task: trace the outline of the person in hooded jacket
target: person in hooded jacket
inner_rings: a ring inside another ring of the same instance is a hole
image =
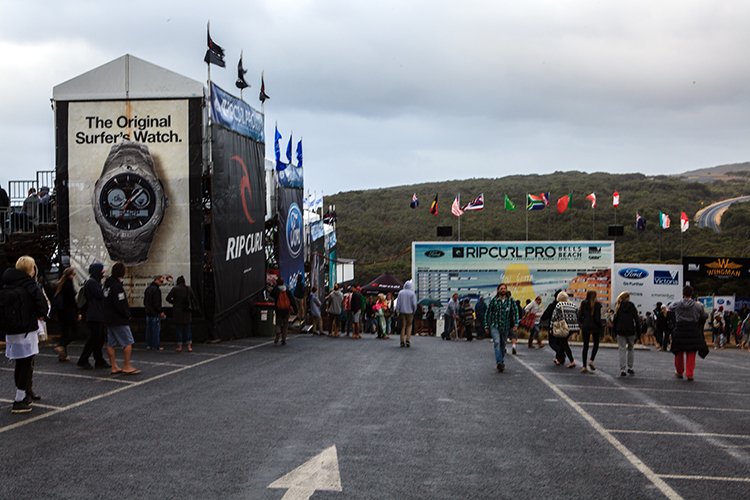
[[[55,287],[52,302],[52,314],[59,324],[61,336],[58,344],[54,349],[58,356],[58,360],[62,362],[69,361],[67,347],[73,339],[77,322],[78,310],[76,300],[76,292],[73,284],[76,274],[74,268],[68,267],[63,273]]]
[[[407,280],[404,285],[403,289],[399,291],[396,304],[396,311],[401,322],[400,335],[400,347],[410,347],[410,339],[412,331],[414,314],[416,310],[417,304],[416,296],[413,290],[413,284],[412,280]]]
[[[683,372],[689,381],[693,381],[696,356],[696,352],[704,358],[709,352],[703,332],[703,326],[708,318],[707,314],[702,303],[694,300],[694,289],[688,285],[683,288],[683,299],[670,305],[669,310],[675,314],[675,325],[672,335],[672,341],[671,350],[675,357],[675,378],[683,379]]]
[[[16,392],[11,411],[13,414],[32,412],[31,403],[41,399],[32,389],[34,357],[39,353],[38,343],[39,337],[40,322],[49,314],[49,303],[44,293],[35,280],[37,269],[34,259],[29,256],[23,256],[18,259],[14,268],[6,269],[2,276],[2,288],[22,288],[26,298],[21,301],[22,312],[20,317],[26,321],[20,330],[24,332],[10,331],[7,324],[0,325],[0,332],[5,334],[6,349],[5,353],[7,358],[15,361],[14,377],[16,388]]]
[[[583,339],[582,362],[583,366],[580,372],[585,373],[596,370],[594,363],[595,358],[598,351],[602,326],[601,317],[601,303],[597,301],[597,293],[593,290],[589,290],[586,295],[586,299],[580,304],[579,313],[579,323],[581,328]],[[593,338],[593,346],[590,359],[587,364],[589,343],[590,338]]]
[[[95,262],[89,266],[89,277],[83,285],[86,300],[85,311],[85,318],[88,331],[88,337],[77,363],[79,367],[88,370],[93,369],[88,359],[93,355],[95,368],[110,368],[110,366],[104,359],[102,351],[106,337],[104,306],[103,302],[104,298],[103,288],[101,283],[104,273],[103,263]]]
[[[105,320],[107,327],[107,351],[110,362],[112,374],[136,375],[142,372],[131,365],[132,347],[134,341],[129,324],[131,317],[128,301],[122,282],[125,275],[125,266],[121,261],[113,265],[110,277],[105,280],[104,287],[104,306]],[[123,349],[123,368],[118,367],[115,351],[116,346]]]
[[[634,346],[637,334],[640,330],[640,321],[637,309],[634,304],[630,301],[630,293],[627,291],[622,291],[617,297],[613,322],[613,329],[618,341],[619,361],[621,371],[620,376],[634,375],[633,365],[634,361]]]
[[[174,287],[170,291],[167,296],[166,301],[173,305],[172,312],[172,319],[175,325],[177,343],[176,352],[182,352],[184,342],[188,352],[192,352],[192,332],[191,328],[192,318],[192,305],[197,304],[197,300],[192,289],[187,285],[184,276],[179,276]]]

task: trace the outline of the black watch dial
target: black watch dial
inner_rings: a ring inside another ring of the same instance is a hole
[[[106,221],[115,227],[122,230],[133,230],[144,226],[154,215],[157,206],[157,202],[153,187],[142,177],[132,173],[122,173],[113,177],[104,185],[100,195],[99,203],[102,214]]]

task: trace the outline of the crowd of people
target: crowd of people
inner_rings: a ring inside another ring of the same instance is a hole
[[[73,339],[77,322],[86,321],[87,339],[76,365],[84,370],[109,369],[112,375],[137,375],[142,372],[132,364],[132,352],[135,341],[131,330],[132,316],[123,281],[127,270],[123,263],[115,263],[106,279],[104,264],[95,261],[88,268],[89,275],[77,293],[73,283],[77,274],[73,268],[66,268],[53,287],[45,287],[33,257],[23,256],[17,260],[15,267],[4,270],[1,279],[0,333],[5,343],[6,358],[15,361],[14,376],[16,391],[11,411],[16,414],[32,412],[32,404],[42,398],[33,389],[33,373],[36,356],[39,352],[39,342],[47,339],[47,320],[54,320],[60,328],[59,340],[54,349],[60,362],[69,362],[68,346]],[[177,344],[176,351],[181,353],[183,346],[192,353],[191,313],[197,309],[197,298],[181,275],[165,299],[172,305]],[[146,349],[164,351],[160,343],[161,321],[165,318],[160,287],[172,278],[167,275],[155,275],[144,294]],[[122,360],[118,361],[116,353],[118,349],[122,351]],[[89,363],[92,356],[95,364]]]

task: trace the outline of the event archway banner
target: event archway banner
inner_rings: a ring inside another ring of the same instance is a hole
[[[446,302],[453,293],[473,298],[494,296],[496,288],[501,282],[507,284],[514,297],[523,302],[541,295],[545,304],[552,301],[555,289],[565,289],[576,301],[584,298],[587,290],[596,290],[600,301],[607,305],[610,301],[611,285],[611,272],[614,261],[614,241],[536,241],[504,242],[412,242],[412,271],[418,299],[431,298]]]

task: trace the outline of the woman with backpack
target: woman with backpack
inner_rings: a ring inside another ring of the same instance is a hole
[[[557,294],[556,299],[557,303],[551,317],[551,334],[557,339],[560,352],[567,356],[569,361],[566,368],[575,368],[576,364],[568,340],[572,334],[576,333],[581,330],[578,321],[578,311],[575,305],[570,301],[566,291],[562,291]],[[562,363],[556,359],[556,364]]]
[[[58,356],[59,362],[65,362],[69,360],[67,352],[67,347],[73,338],[78,314],[76,297],[76,293],[73,282],[76,275],[75,271],[72,267],[68,267],[63,273],[62,276],[56,284],[52,301],[52,315],[58,322],[60,326],[61,336],[58,344],[54,349]]]
[[[634,360],[634,346],[636,338],[640,328],[640,322],[638,312],[635,306],[630,300],[630,295],[628,291],[623,291],[617,297],[613,322],[613,329],[618,342],[620,372],[620,376],[635,375],[633,368]]]
[[[596,370],[594,363],[595,358],[598,351],[602,325],[601,310],[601,305],[596,298],[597,296],[596,291],[590,290],[586,293],[586,298],[581,304],[578,313],[583,339],[582,361],[583,365],[581,372],[586,373]],[[587,363],[587,358],[590,338],[593,338],[593,346],[589,362]]]
[[[275,335],[274,344],[278,344],[280,338],[282,346],[286,344],[286,340],[289,322],[290,312],[297,313],[297,306],[291,291],[284,285],[284,281],[280,276],[276,282],[276,286],[271,294],[274,300],[276,316],[276,323],[279,328]]]
[[[15,361],[14,377],[16,388],[11,414],[32,412],[31,403],[42,398],[32,391],[34,357],[40,352],[38,346],[40,330],[40,322],[45,319],[49,311],[49,303],[41,288],[36,283],[37,268],[34,259],[29,256],[22,256],[17,261],[15,267],[7,269],[2,276],[2,321],[0,321],[0,335],[6,342],[6,358]],[[14,314],[5,313],[12,310]]]

